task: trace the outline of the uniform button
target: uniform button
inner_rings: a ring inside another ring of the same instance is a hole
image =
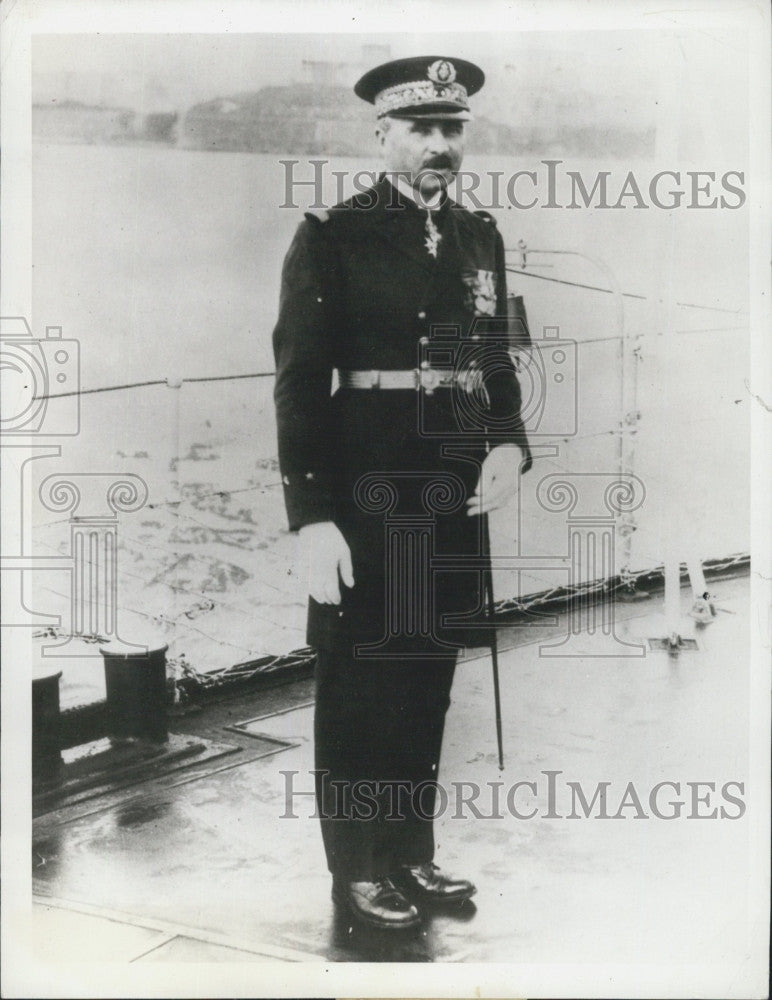
[[[309,471],[305,475],[306,480],[313,480],[314,478],[314,473]]]
[[[426,312],[422,310],[417,313],[418,318],[422,320],[426,318]]]

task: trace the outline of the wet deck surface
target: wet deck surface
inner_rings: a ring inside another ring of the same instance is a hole
[[[34,823],[35,932],[39,957],[127,962],[305,960],[310,961],[680,963],[741,962],[748,949],[747,900],[738,887],[747,884],[749,818],[689,819],[694,808],[686,782],[714,782],[717,788],[700,812],[723,806],[732,817],[740,811],[720,794],[724,782],[746,782],[744,800],[750,803],[748,751],[748,579],[740,578],[715,584],[719,615],[707,628],[684,625],[684,633],[698,637],[699,650],[672,657],[661,650],[630,658],[608,639],[588,636],[587,656],[573,658],[541,656],[538,643],[566,628],[503,630],[501,663],[506,768],[498,773],[489,658],[473,655],[457,670],[439,779],[450,794],[448,809],[437,822],[438,863],[477,882],[476,899],[455,911],[427,915],[420,929],[405,936],[363,931],[335,913],[311,796],[295,798],[296,819],[284,818],[287,771],[294,771],[295,790],[308,793],[313,786],[311,681],[221,704],[202,714],[176,720],[172,728],[242,748],[204,767],[146,782],[125,796],[41,816]],[[627,642],[664,635],[661,597],[617,608],[618,633]],[[499,818],[455,817],[454,782],[476,782],[484,789],[476,804],[485,816],[492,811],[490,782],[503,782]],[[580,783],[589,800],[599,782],[607,782],[608,818],[564,818],[572,811],[568,781]],[[680,795],[666,788],[658,798],[664,814],[675,798],[684,802],[681,816],[670,821],[652,816],[648,792],[661,781],[680,782]],[[295,744],[270,756],[256,756],[250,731]],[[518,781],[535,782],[514,792],[516,809],[538,815],[520,820],[507,810],[507,791]],[[647,818],[637,818],[634,803],[619,810],[629,782],[633,782]],[[548,818],[548,771],[556,771],[555,818]],[[230,727],[266,713],[283,712],[236,731]],[[683,590],[681,607],[687,612],[691,594]]]

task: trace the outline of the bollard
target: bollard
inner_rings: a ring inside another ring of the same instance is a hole
[[[167,645],[148,647],[146,653],[112,650],[109,644],[99,648],[103,657],[105,674],[108,736],[114,740],[137,738],[146,739],[156,742],[165,742],[168,738],[166,703],[166,657]]]
[[[59,685],[62,671],[44,671],[41,667],[32,681],[32,772],[33,782],[52,780],[58,777],[62,766],[60,738],[60,708]]]

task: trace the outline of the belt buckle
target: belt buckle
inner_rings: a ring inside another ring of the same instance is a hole
[[[426,367],[422,366],[419,375],[419,380],[421,388],[423,388],[427,395],[431,395],[440,383],[441,379],[440,373],[428,367],[428,364],[424,363]]]
[[[375,389],[379,387],[380,383],[380,374],[381,374],[379,370],[369,370],[370,382],[370,388]]]

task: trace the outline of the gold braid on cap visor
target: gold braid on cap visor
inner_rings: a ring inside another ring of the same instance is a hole
[[[436,84],[429,81],[416,81],[409,83],[396,85],[385,89],[376,95],[374,102],[378,117],[394,111],[417,106],[442,102],[454,103],[464,110],[468,110],[468,96],[466,88],[458,83]]]

